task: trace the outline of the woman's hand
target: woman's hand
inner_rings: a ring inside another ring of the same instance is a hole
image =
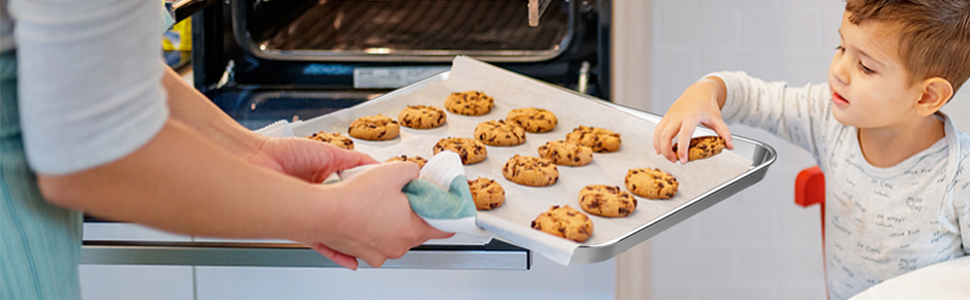
[[[325,212],[320,214],[324,219],[320,220],[324,226],[318,232],[325,233],[323,238],[317,239],[311,236],[312,242],[308,243],[312,248],[340,265],[353,269],[357,268],[356,258],[360,258],[373,267],[380,267],[388,259],[400,258],[410,249],[431,239],[450,238],[454,233],[446,233],[432,227],[413,212],[407,198],[401,191],[404,185],[417,177],[419,167],[412,163],[391,163],[374,167],[364,171],[348,180],[328,186],[336,197],[330,197],[322,208]]]
[[[261,137],[262,141],[256,153],[246,157],[251,163],[291,176],[313,183],[321,183],[333,172],[352,168],[363,165],[379,163],[368,155],[363,153],[340,148],[327,143],[301,138],[279,138]]]
[[[657,126],[654,133],[654,146],[657,154],[661,154],[671,162],[679,160],[682,164],[688,162],[688,153],[689,147],[683,146],[678,147],[678,153],[672,153],[672,141],[676,136],[679,145],[689,145],[691,137],[698,124],[704,125],[712,129],[725,140],[727,149],[733,149],[733,144],[730,132],[721,115],[721,110],[726,98],[726,86],[718,77],[708,77],[690,86],[667,111]]]

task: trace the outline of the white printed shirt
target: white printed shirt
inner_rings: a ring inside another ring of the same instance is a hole
[[[710,75],[720,77],[727,85],[727,99],[721,113],[728,124],[736,122],[764,129],[812,153],[825,176],[826,197],[825,216],[825,255],[828,289],[831,299],[847,299],[882,281],[925,266],[970,254],[965,246],[970,244],[970,166],[970,135],[957,131],[950,119],[940,112],[937,116],[945,122],[945,137],[930,147],[887,169],[871,166],[862,154],[857,135],[857,128],[844,125],[836,121],[831,111],[832,97],[828,85],[809,85],[799,88],[789,87],[783,82],[767,83],[741,72],[719,72]]]

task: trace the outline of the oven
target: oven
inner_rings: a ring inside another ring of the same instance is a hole
[[[447,70],[456,55],[466,55],[527,76],[604,99],[610,98],[610,1],[598,0],[184,0],[174,2],[175,19],[192,18],[192,44],[191,61],[194,85],[219,107],[245,127],[255,130],[279,120],[295,121],[309,119],[364,102],[388,92]],[[97,237],[97,228],[117,225],[99,220],[87,219],[82,263],[93,264],[332,267],[336,265],[304,246],[282,241],[242,241],[177,237],[166,239],[88,238],[89,234]],[[529,269],[532,264],[532,252],[496,238],[487,245],[462,244],[428,244],[417,247],[400,259],[387,262],[385,268],[481,269]]]
[[[255,129],[274,121],[307,119],[356,104],[446,70],[456,55],[467,55],[534,78],[609,100],[609,1],[587,0],[314,0],[232,0],[210,6],[193,16],[193,66],[195,86],[209,97],[221,108],[249,128]],[[538,5],[544,8],[535,27],[529,24],[530,10]]]

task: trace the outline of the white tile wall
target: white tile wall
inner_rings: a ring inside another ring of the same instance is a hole
[[[731,127],[732,133],[768,143],[778,151],[779,158],[760,183],[652,238],[651,299],[824,299],[825,294],[819,212],[817,207],[802,209],[793,203],[794,178],[799,170],[816,164],[808,153],[760,130],[735,125]],[[837,0],[652,0],[651,100],[639,104],[662,114],[689,85],[706,73],[723,70],[743,70],[754,76],[770,81],[783,80],[793,85],[825,82],[827,68],[838,42],[837,31],[844,2]]]

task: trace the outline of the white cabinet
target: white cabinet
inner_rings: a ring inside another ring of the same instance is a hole
[[[332,268],[213,267],[197,267],[197,300],[232,299],[236,300],[255,299],[463,299],[614,299],[614,259],[594,264],[576,264],[568,267],[559,265],[537,255],[531,271],[473,270],[411,270],[389,269],[360,269],[356,271]]]
[[[194,299],[193,280],[193,267],[189,266],[108,265],[87,265],[81,264],[79,272],[82,299],[89,300],[143,299],[188,300]],[[84,223],[84,240],[115,241],[119,240],[134,241],[191,241],[191,237],[172,234],[137,225],[118,223]]]

